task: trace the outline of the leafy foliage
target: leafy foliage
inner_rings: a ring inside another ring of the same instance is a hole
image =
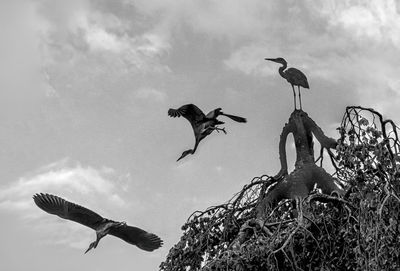
[[[320,194],[317,188],[303,203],[304,221],[300,222],[296,217],[296,211],[289,200],[283,201],[263,219],[257,217],[256,208],[266,193],[278,180],[268,176],[256,177],[227,203],[211,207],[204,211],[193,213],[182,228],[183,234],[180,240],[170,251],[165,261],[160,266],[160,270],[314,270],[400,270],[400,264],[400,143],[397,133],[398,129],[391,120],[384,120],[381,114],[371,109],[355,106],[347,107],[339,130],[340,136],[336,151],[331,160],[336,171],[333,175],[347,192],[342,198]]]

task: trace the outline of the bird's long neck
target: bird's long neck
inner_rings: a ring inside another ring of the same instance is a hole
[[[196,141],[194,147],[191,151],[191,154],[194,154],[197,149],[199,143],[201,139],[202,138],[200,138],[196,139]]]
[[[210,112],[206,115],[207,118],[212,119],[216,118],[220,115],[224,113],[221,112],[222,109],[220,108],[218,108]]]
[[[279,73],[282,77],[286,79],[286,73],[285,75],[284,71],[287,67],[287,64],[286,63],[282,63],[282,65],[279,69]]]
[[[99,242],[103,237],[107,235],[111,228],[116,226],[120,224],[122,224],[117,222],[107,220],[103,225],[96,230],[96,234],[97,242]]]
[[[103,231],[99,232],[100,231],[96,231],[96,236],[95,247],[97,247],[97,245],[103,237],[107,235],[107,233]]]

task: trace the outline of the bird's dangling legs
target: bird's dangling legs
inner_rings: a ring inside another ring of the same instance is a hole
[[[224,132],[224,134],[228,134],[227,133],[224,126],[224,128],[223,128],[213,127],[212,129],[217,131],[219,134],[219,130],[220,131]]]
[[[296,98],[294,86],[292,83],[293,94],[294,96],[294,101],[295,111],[297,109],[296,104]]]
[[[301,97],[300,86],[298,86],[298,87],[299,95],[300,109],[301,111],[302,109]]]

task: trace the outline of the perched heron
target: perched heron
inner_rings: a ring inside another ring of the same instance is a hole
[[[285,71],[286,67],[287,69],[287,64],[286,60],[280,57],[281,58],[265,58],[265,60],[267,60],[282,64],[282,67],[279,68],[279,74],[284,78],[291,84],[293,91],[294,96],[294,100],[295,110],[296,108],[296,96],[294,86],[297,86],[298,88],[299,93],[300,109],[302,109],[301,98],[300,87],[306,88],[309,89],[309,85],[307,79],[307,77],[299,70],[295,68],[290,68]]]
[[[130,244],[135,245],[141,249],[147,251],[152,251],[162,246],[163,242],[157,235],[147,232],[139,228],[127,225],[126,222],[118,222],[107,219],[88,209],[79,205],[75,204],[53,195],[40,193],[33,196],[34,201],[38,207],[48,213],[56,215],[64,219],[71,220],[91,228],[96,231],[96,240],[90,244],[88,249],[84,252],[86,253],[93,248],[96,248],[101,239],[108,234],[115,236],[125,241]]]
[[[214,109],[206,115],[194,104],[186,104],[177,109],[169,109],[167,114],[171,117],[180,117],[182,116],[188,120],[191,124],[194,132],[195,138],[195,144],[193,149],[186,150],[182,154],[177,160],[178,161],[183,158],[189,154],[194,154],[197,148],[200,141],[210,134],[215,130],[218,132],[222,131],[226,134],[225,128],[220,128],[216,126],[225,123],[217,119],[218,116],[222,115],[227,117],[235,121],[245,123],[246,119],[242,117],[232,115],[223,113],[221,108]]]

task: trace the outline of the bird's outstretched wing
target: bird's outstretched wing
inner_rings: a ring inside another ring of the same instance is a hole
[[[205,115],[196,105],[192,104],[187,104],[182,106],[177,109],[172,109],[172,108],[168,110],[168,115],[171,117],[179,117],[183,116],[185,118],[193,125],[198,123],[202,121],[205,117]]]
[[[109,234],[120,238],[130,244],[135,245],[141,249],[147,251],[152,251],[162,246],[163,242],[157,235],[147,232],[139,228],[127,225],[121,225],[123,226],[114,227],[110,228]]]
[[[49,194],[40,193],[33,196],[34,201],[38,207],[47,212],[58,216],[64,219],[71,220],[96,230],[96,226],[104,220],[104,218],[92,211],[86,208],[76,204],[67,201],[57,196]]]

